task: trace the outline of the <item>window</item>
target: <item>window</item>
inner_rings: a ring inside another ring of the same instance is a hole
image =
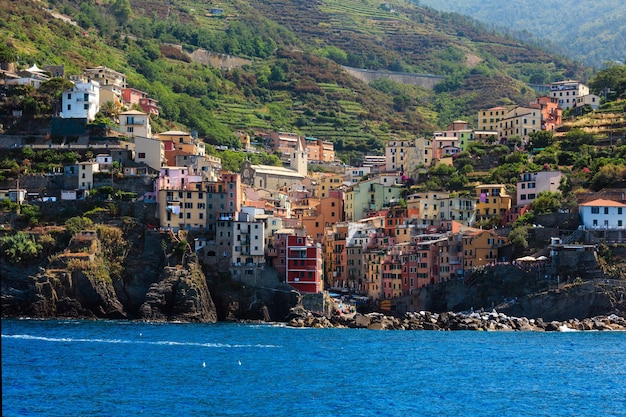
[[[70,92],[69,94],[68,92],[67,99],[70,100],[72,96]]]
[[[593,224],[594,228],[596,226],[598,226],[598,220],[596,219],[593,220]]]
[[[618,207],[617,212],[620,216],[622,213],[622,207]]]
[[[140,152],[139,154],[138,152],[138,158],[141,159],[145,159],[146,156],[144,152]]]
[[[609,214],[609,209],[608,207],[604,207],[604,214],[607,215]]]
[[[89,110],[89,104],[85,103],[84,106],[84,110]]]
[[[599,214],[599,207],[591,207],[591,213],[594,214]]]
[[[71,106],[69,103],[67,106],[67,110],[70,111],[71,110]]]

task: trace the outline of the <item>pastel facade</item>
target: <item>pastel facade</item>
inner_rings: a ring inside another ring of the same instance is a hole
[[[76,82],[71,90],[67,90],[62,93],[62,110],[60,114],[61,118],[81,118],[90,121],[94,120],[100,108],[100,86],[98,82],[92,81]]]
[[[492,217],[497,215],[504,218],[512,205],[512,197],[506,193],[505,185],[501,184],[486,184],[482,185],[476,186],[475,191],[477,217],[481,219]]]
[[[306,138],[306,151],[309,162],[310,161],[330,163],[335,161],[335,157],[334,144],[331,142],[313,138]]]
[[[563,109],[569,109],[577,105],[578,98],[585,96],[589,94],[589,87],[579,81],[573,80],[566,80],[564,81],[556,82],[550,84],[550,97],[558,100],[558,105]]]
[[[95,161],[88,162],[78,162],[78,188],[81,190],[91,190],[94,186],[94,174],[99,172],[99,163]]]
[[[500,106],[478,111],[478,131],[498,131],[499,121],[507,117],[508,109],[504,107]]]
[[[306,237],[300,236],[287,236],[286,247],[286,267],[285,282],[296,290],[302,293],[320,293],[323,289],[323,255],[321,246]]]
[[[120,130],[123,135],[127,137],[132,138],[139,136],[150,138],[152,137],[152,132],[148,114],[135,110],[128,110],[130,111],[121,112],[118,117],[119,118]]]
[[[475,230],[464,233],[462,238],[463,244],[463,250],[464,268],[465,270],[494,263],[498,261],[499,249],[507,243],[507,238],[500,236],[493,232],[488,230]]]
[[[542,114],[540,109],[527,107],[517,107],[507,112],[506,117],[498,121],[498,135],[500,141],[505,141],[514,136],[520,137],[524,143],[528,143],[531,133],[536,132],[541,130],[542,122]]]
[[[399,201],[401,189],[396,183],[397,176],[381,176],[379,177],[370,179],[356,184],[350,187],[346,190],[345,209],[345,217],[347,221],[357,221],[367,217],[367,215],[377,211],[390,204],[394,201]]]
[[[558,192],[560,184],[563,174],[559,171],[539,171],[541,172],[527,173],[520,174],[520,180],[517,184],[517,205],[527,205],[533,202],[539,193],[546,191],[553,192]]]
[[[385,170],[388,172],[402,172],[410,176],[419,166],[428,166],[432,160],[431,156],[432,152],[431,143],[430,139],[420,138],[412,140],[391,140],[387,142],[385,149]]]
[[[583,225],[586,229],[595,230],[624,230],[626,227],[626,204],[617,201],[601,199],[597,199],[592,201],[586,202],[579,205],[579,211]]]
[[[165,153],[165,146],[163,142],[157,139],[146,137],[137,136],[134,138],[135,146],[135,163],[142,163],[157,171],[166,164]]]

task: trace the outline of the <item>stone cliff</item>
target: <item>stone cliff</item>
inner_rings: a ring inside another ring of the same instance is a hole
[[[159,234],[146,233],[145,229],[135,227],[136,230],[129,230],[126,236],[131,239],[132,248],[128,257],[122,264],[122,276],[117,278],[110,274],[100,254],[84,255],[76,253],[65,254],[53,262],[41,261],[42,266],[12,265],[4,259],[0,259],[2,317],[29,317],[44,318],[65,317],[88,318],[130,319],[162,321],[217,322],[217,313],[204,275],[195,255],[186,256],[184,263],[173,266],[166,265],[164,252],[161,247]]]

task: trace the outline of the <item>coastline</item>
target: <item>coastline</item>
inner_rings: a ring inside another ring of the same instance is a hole
[[[330,319],[324,316],[306,312],[300,310],[288,321],[287,326],[291,327],[332,328],[356,328],[374,330],[420,330],[453,331],[465,330],[474,331],[524,331],[547,332],[559,331],[563,332],[572,331],[626,331],[626,313],[618,311],[608,315],[595,316],[591,318],[544,322],[541,318],[532,318],[508,316],[495,310],[488,312],[456,312],[434,313],[425,311],[405,313],[403,317],[388,316],[381,313],[355,314],[351,317],[333,315]]]

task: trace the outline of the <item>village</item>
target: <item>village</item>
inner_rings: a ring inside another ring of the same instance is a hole
[[[519,257],[509,239],[510,227],[543,192],[559,193],[564,173],[550,168],[520,174],[515,189],[503,183],[476,183],[471,193],[441,190],[411,192],[429,167],[452,166],[455,157],[476,142],[508,144],[514,149],[523,149],[536,131],[553,131],[561,125],[563,110],[583,106],[599,109],[600,97],[590,93],[587,85],[571,80],[549,84],[543,94],[525,106],[488,108],[478,112],[476,129],[462,119],[428,137],[387,141],[384,155],[366,155],[361,166],[349,166],[337,157],[333,143],[291,132],[236,131],[241,152],[249,156],[264,150],[279,157],[283,166],[255,164],[248,157],[237,172],[223,170],[221,157],[195,133],[176,130],[153,133],[150,121],[159,117],[159,103],[144,92],[127,85],[125,75],[105,67],[94,67],[72,77],[73,87],[63,92],[61,107],[49,133],[30,135],[0,135],[0,147],[7,149],[73,151],[83,158],[35,180],[23,171],[11,187],[0,191],[0,198],[23,204],[33,200],[50,204],[92,198],[101,187],[126,193],[153,213],[147,227],[166,233],[185,233],[191,249],[202,261],[246,284],[260,285],[269,273],[302,294],[329,292],[345,294],[389,308],[391,301],[412,294],[425,286],[453,280],[467,280],[471,272],[501,264],[546,268],[546,277],[566,283],[577,278],[562,272],[567,253],[594,253],[598,242],[624,242],[626,217],[624,193],[618,190],[581,194],[578,204],[578,222],[572,227],[563,227],[548,237],[542,250]],[[18,73],[4,72],[4,84],[40,86],[55,69],[31,67]],[[106,140],[90,138],[85,127],[105,108],[116,108],[117,126],[106,133]],[[490,229],[477,225],[496,218]],[[565,219],[573,213],[561,211]],[[65,138],[55,142],[50,137]]]

